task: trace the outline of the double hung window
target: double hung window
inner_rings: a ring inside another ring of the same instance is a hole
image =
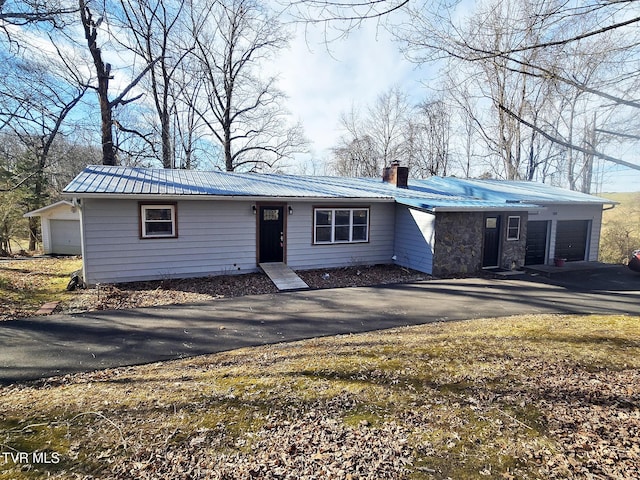
[[[177,237],[176,220],[176,205],[172,204],[160,205],[144,205],[140,205],[141,229],[141,238],[170,238]]]
[[[520,216],[508,216],[507,235],[507,240],[512,241],[519,240],[520,236]]]
[[[354,243],[367,242],[369,231],[369,208],[314,208],[314,244]]]

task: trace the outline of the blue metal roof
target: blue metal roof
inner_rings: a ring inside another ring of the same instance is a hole
[[[394,202],[430,211],[528,210],[539,209],[539,204],[558,203],[559,198],[567,202],[612,203],[603,199],[530,182],[503,182],[434,177],[427,180],[410,180],[408,188],[398,188],[379,179],[317,176],[305,176],[184,170],[152,169],[100,165],[86,167],[62,192],[69,197],[122,197],[185,196],[275,198],[373,199]]]
[[[494,201],[467,199],[462,199],[453,196],[448,199],[427,199],[408,196],[398,197],[394,198],[397,203],[433,212],[490,211],[510,211],[523,210],[530,211],[543,209],[538,205],[530,203],[509,203],[498,201]]]
[[[616,204],[610,200],[537,182],[466,179],[451,177],[432,177],[427,179],[415,181],[416,185],[447,191],[454,195],[458,195],[479,200],[531,203],[544,205],[577,203],[586,204]]]
[[[100,195],[146,195],[191,196],[195,195],[216,196],[302,197],[339,198],[393,198],[390,188],[360,188],[353,179],[337,177],[300,177],[288,175],[241,173],[185,170],[155,169],[103,166],[89,166],[82,172],[64,189],[63,193],[81,196]]]

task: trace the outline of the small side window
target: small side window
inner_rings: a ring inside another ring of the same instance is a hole
[[[520,234],[520,216],[508,216],[507,237],[507,241],[514,241],[519,240]]]
[[[176,222],[176,205],[140,205],[141,231],[141,238],[172,238],[177,237]]]

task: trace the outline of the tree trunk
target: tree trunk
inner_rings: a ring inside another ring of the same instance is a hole
[[[162,150],[163,168],[168,169],[174,168],[174,164],[172,156],[172,144],[171,140],[170,119],[168,111],[165,109],[161,114],[161,132]]]
[[[110,64],[102,65],[100,49],[96,49],[99,63],[96,63],[96,69],[101,68],[103,73],[99,73],[98,78],[98,94],[101,113],[102,153],[103,151],[103,164],[112,166],[116,165],[116,161],[113,142],[112,117],[112,111],[108,96],[108,87],[110,76]]]
[[[33,217],[28,218],[29,232],[29,248],[28,246],[29,251],[35,251],[37,246],[38,230],[38,223],[37,218]]]
[[[583,172],[582,193],[591,194],[591,186],[593,178],[593,167],[594,157],[593,153],[585,154],[585,164],[583,167]],[[594,111],[591,127],[586,127],[588,138],[586,149],[593,151],[595,151],[597,146],[596,131],[596,115]]]
[[[36,166],[38,171],[35,177],[35,182],[33,192],[33,197],[36,201],[31,205],[36,208],[41,207],[44,202],[43,200],[44,182],[44,167],[42,157],[40,157]],[[33,251],[37,248],[39,229],[39,224],[38,219],[34,217],[30,217],[28,222],[29,230],[29,251]]]
[[[225,165],[225,169],[228,173],[234,171],[234,167],[232,154],[231,149],[231,137],[230,126],[226,126],[224,132],[224,138],[225,142],[224,143]]]
[[[111,65],[103,62],[100,49],[97,45],[97,23],[93,21],[91,13],[85,0],[79,0],[79,7],[86,40],[94,63],[98,80],[98,87],[97,91],[101,113],[101,127],[102,139],[103,165],[116,165],[116,160],[113,142],[112,121],[112,107],[109,101],[108,94],[108,90],[111,71]]]

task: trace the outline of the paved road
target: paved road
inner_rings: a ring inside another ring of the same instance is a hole
[[[329,335],[352,333],[445,320],[455,320],[529,313],[603,313],[640,315],[640,277],[622,266],[589,273],[583,272],[552,279],[528,275],[521,278],[441,280],[389,286],[332,289],[230,298],[199,304],[89,313],[78,315],[55,315],[0,323],[0,383],[4,384],[62,374],[117,366],[139,364],[229,350],[242,347]]]

